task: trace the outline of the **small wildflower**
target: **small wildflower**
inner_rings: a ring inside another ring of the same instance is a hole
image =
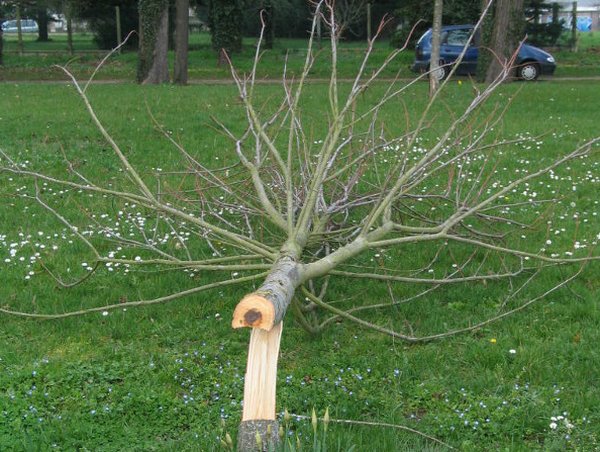
[[[509,354],[514,354],[512,355],[516,354],[516,350],[514,349],[510,349],[509,352]]]
[[[489,342],[493,344],[497,343],[497,339],[496,338],[492,338],[488,341],[491,341]]]
[[[103,311],[102,314],[102,316],[106,316],[105,317],[109,315],[108,311]]]

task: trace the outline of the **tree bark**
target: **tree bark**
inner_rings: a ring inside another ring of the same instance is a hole
[[[518,48],[520,41],[523,37],[523,32],[524,0],[498,0],[495,5],[492,30],[488,46],[491,53],[491,57],[489,63],[485,71],[485,82],[490,83],[498,78],[504,70],[506,65],[510,62]],[[510,76],[514,75],[515,68],[510,68]]]
[[[189,37],[189,0],[176,0],[175,38],[175,54],[174,77],[174,83],[182,85],[187,84],[188,76],[188,59]]]
[[[272,0],[263,0],[264,19],[265,23],[264,38],[264,48],[269,49],[273,49],[275,25],[274,27],[274,8]]]
[[[0,29],[0,66],[3,65],[3,32],[1,28]]]
[[[273,268],[259,289],[248,295],[236,306],[233,316],[232,327],[236,328],[249,327],[258,328],[268,331],[275,325],[281,322],[290,304],[296,289],[301,281],[301,268],[294,257],[284,254],[275,264]]]
[[[66,17],[67,39],[67,48],[70,55],[73,55],[74,52],[72,35],[72,20],[73,6],[71,2],[67,2],[65,12]]]
[[[443,0],[435,0],[434,7],[433,21],[431,45],[430,67],[429,86],[429,96],[432,97],[439,87],[440,79],[436,76],[439,67],[440,57],[441,33],[443,6]]]
[[[44,42],[49,41],[48,28],[48,13],[45,5],[41,5],[36,11],[37,20],[38,24],[38,36],[37,41]]]
[[[138,66],[138,82],[145,84],[159,84],[169,81],[168,63],[167,59],[168,47],[168,1],[162,0],[139,0],[140,40]]]

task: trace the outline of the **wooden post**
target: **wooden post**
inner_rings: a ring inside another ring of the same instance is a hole
[[[577,24],[577,1],[573,1],[572,5],[571,32],[572,36],[571,39],[571,51],[576,53],[578,49]]]
[[[372,26],[371,21],[372,23],[371,14],[371,4],[369,1],[366,6],[367,10],[367,39],[369,43],[371,41],[372,31]]]
[[[281,321],[268,331],[258,328],[252,328],[250,339],[244,390],[243,413],[238,435],[238,452],[254,452],[258,450],[270,450],[278,441],[278,433],[279,427],[276,418],[276,385],[277,365],[281,335],[283,326]],[[260,443],[257,439],[257,433],[260,438]]]
[[[22,56],[24,51],[23,42],[22,30],[21,15],[21,8],[19,3],[17,3],[16,6],[16,10],[15,15],[16,13],[17,34],[18,48],[18,52],[19,56]]]
[[[117,38],[118,52],[120,55],[121,51],[122,37],[121,23],[120,12],[120,8],[119,6],[115,6],[116,22],[116,30]]]
[[[317,40],[319,49],[323,48],[322,47],[322,40],[321,21],[321,15],[319,14],[316,20],[317,20],[316,27]]]
[[[69,1],[66,5],[66,11],[65,9],[66,17],[67,39],[67,48],[70,55],[74,54],[73,40],[72,31],[72,6]]]

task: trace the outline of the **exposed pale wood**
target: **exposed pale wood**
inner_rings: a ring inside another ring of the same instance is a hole
[[[257,293],[253,293],[247,295],[239,302],[234,311],[232,323],[232,328],[252,327],[267,331],[273,328],[275,316],[275,310],[272,302],[263,296]]]
[[[247,368],[245,378],[243,414],[242,421],[257,420],[275,420],[276,378],[278,357],[282,328],[282,322],[280,322],[269,331],[265,331],[259,328],[253,328],[251,334],[248,355]]]

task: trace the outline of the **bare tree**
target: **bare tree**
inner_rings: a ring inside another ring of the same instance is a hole
[[[445,74],[445,70],[441,72],[439,71],[440,55],[441,33],[443,9],[443,0],[435,0],[434,5],[433,22],[431,44],[430,69],[431,76],[429,78],[430,85],[429,94],[431,98],[439,87],[439,83],[442,77],[438,76],[438,74]]]
[[[232,327],[252,327],[239,438],[240,450],[256,450],[257,440],[264,446],[276,440],[275,373],[283,320],[290,307],[299,323],[312,334],[341,319],[410,343],[429,341],[481,328],[524,309],[574,280],[586,262],[600,259],[594,252],[586,256],[548,254],[541,244],[512,240],[513,235],[536,224],[525,224],[517,208],[555,202],[554,198],[513,200],[508,197],[573,159],[585,158],[600,141],[600,136],[584,142],[560,158],[514,175],[509,181],[497,181],[496,173],[503,150],[523,144],[523,138],[502,138],[498,132],[506,105],[481,109],[511,71],[508,64],[488,86],[475,89],[465,109],[451,118],[433,142],[423,143],[435,117],[433,107],[446,82],[435,92],[416,120],[407,120],[405,126],[387,127],[380,117],[386,105],[402,97],[417,81],[388,83],[378,95],[364,96],[367,90],[373,91],[379,76],[403,49],[393,50],[378,69],[368,70],[375,40],[370,40],[354,80],[342,87],[337,75],[338,28],[333,0],[317,3],[304,68],[296,78],[285,70],[279,102],[263,104],[255,77],[261,54],[259,41],[253,69],[245,76],[230,68],[247,121],[242,130],[214,121],[229,139],[238,165],[213,168],[188,151],[153,119],[158,130],[180,153],[188,168],[170,176],[180,180],[183,174],[193,180],[191,186],[169,191],[163,174],[145,175],[135,168],[97,116],[86,94],[88,84],[80,85],[66,70],[97,128],[112,149],[126,176],[119,188],[94,182],[94,175],[85,175],[69,163],[71,177],[62,179],[23,166],[3,152],[3,172],[35,180],[33,199],[64,224],[96,257],[86,280],[104,265],[171,268],[216,273],[224,276],[185,291],[152,299],[126,302],[62,313],[25,312],[0,307],[2,313],[30,318],[62,318],[125,307],[165,303],[202,291],[234,285],[259,285],[236,305]],[[369,321],[368,313],[426,299],[433,292],[459,283],[466,287],[496,282],[507,281],[512,289],[497,313],[473,323],[430,334],[420,334],[409,324],[404,331]],[[135,238],[105,230],[103,239],[143,254],[143,258],[125,258],[102,252],[97,241],[83,234],[73,220],[46,199],[38,184],[50,184],[108,197],[118,203],[135,203],[153,214],[153,220],[136,223],[139,232]],[[318,119],[327,125],[322,137],[309,137],[310,119],[302,108],[303,97],[312,90],[308,83],[316,52],[314,43],[319,16],[328,27],[331,44],[331,73],[328,86],[327,110]],[[368,280],[390,287],[389,301],[365,298],[350,305],[333,300],[329,290],[340,280],[347,285],[349,281]],[[570,274],[543,291],[518,298],[542,271],[569,264],[577,266]],[[431,257],[425,265],[401,261],[404,266],[372,264],[380,253],[414,253],[417,248]],[[391,286],[397,284],[424,287],[411,295],[398,300]],[[205,246],[193,247],[177,232],[182,227]],[[59,284],[67,286],[58,275],[50,273]],[[157,240],[167,231],[168,241]],[[373,38],[384,28],[381,23]],[[443,260],[453,263],[444,268]]]

